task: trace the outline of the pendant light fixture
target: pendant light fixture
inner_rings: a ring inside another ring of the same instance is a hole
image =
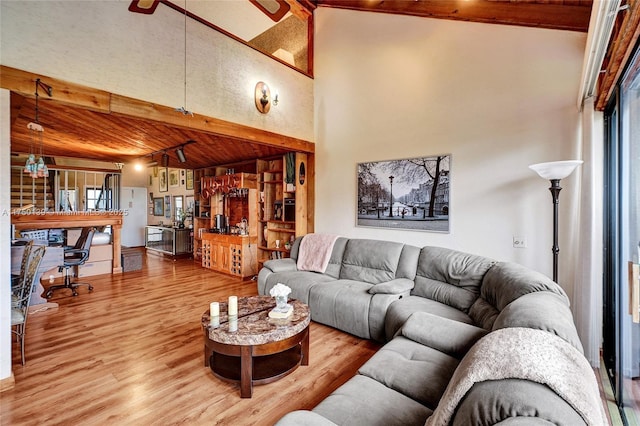
[[[189,111],[186,107],[187,101],[187,4],[185,0],[184,7],[184,102],[183,106],[175,108],[175,111],[182,113],[184,115],[188,115],[193,116],[193,112]]]
[[[39,78],[35,80],[35,120],[26,126],[29,130],[30,144],[30,152],[25,164],[24,172],[30,174],[31,178],[45,177],[49,177],[49,172],[44,160],[44,147],[43,138],[44,128],[39,122],[39,88],[42,88],[50,98],[52,95],[52,87],[44,83]],[[35,160],[36,154],[36,150],[39,155],[38,161]]]

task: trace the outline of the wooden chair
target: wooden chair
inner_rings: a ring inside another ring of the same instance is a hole
[[[11,318],[12,332],[16,335],[16,339],[20,347],[22,364],[25,365],[25,355],[24,342],[30,299],[37,281],[36,280],[38,270],[46,249],[44,246],[33,246],[29,257],[25,267],[25,274],[20,273],[23,277],[15,288],[12,298],[11,309]]]

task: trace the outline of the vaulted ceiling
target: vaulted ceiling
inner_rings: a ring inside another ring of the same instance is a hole
[[[170,167],[194,168],[233,163],[281,154],[287,150],[287,145],[280,146],[260,140],[260,136],[250,134],[246,137],[190,128],[168,123],[85,109],[53,101],[43,101],[41,96],[40,109],[40,120],[46,127],[45,155],[128,163],[142,156],[172,148],[188,140],[197,141],[185,148],[187,162],[182,164],[177,162],[176,156],[170,152]],[[585,32],[588,28],[592,0],[415,0],[408,1],[375,0],[286,0],[287,3],[295,2],[310,11],[317,7],[328,7],[436,18],[461,20],[493,24],[515,25]],[[26,125],[33,120],[35,101],[26,90],[21,94],[13,93],[11,99],[11,152],[16,153],[29,152],[31,142]]]

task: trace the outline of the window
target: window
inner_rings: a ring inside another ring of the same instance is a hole
[[[86,190],[85,200],[86,202],[86,210],[111,210],[112,202],[112,191],[109,189],[95,188],[91,188],[87,187]]]

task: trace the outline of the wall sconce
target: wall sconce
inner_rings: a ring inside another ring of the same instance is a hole
[[[256,107],[261,113],[265,114],[269,112],[271,104],[270,99],[271,95],[270,90],[267,84],[263,82],[257,82],[255,89],[255,101]]]

